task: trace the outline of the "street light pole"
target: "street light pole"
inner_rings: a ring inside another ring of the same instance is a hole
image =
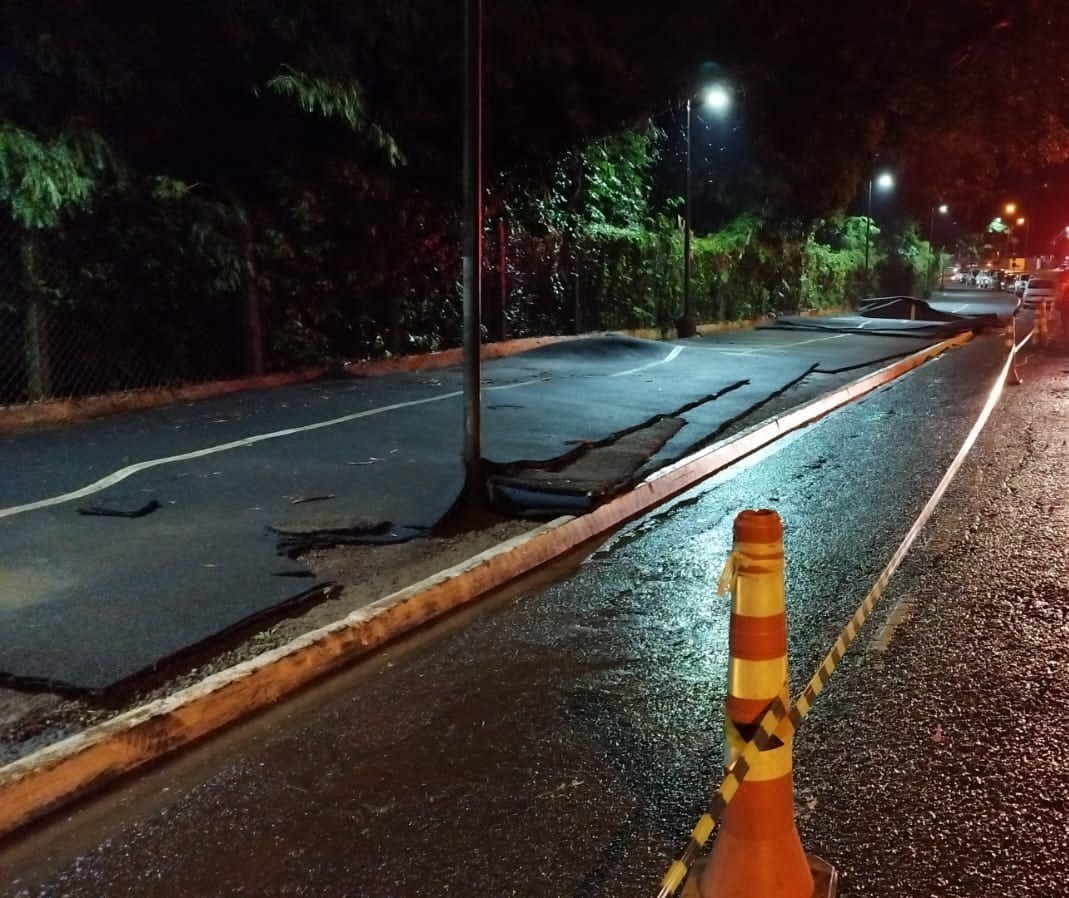
[[[865,281],[864,288],[867,294],[869,290],[870,276],[870,272],[869,268],[870,264],[869,258],[870,252],[870,237],[872,214],[872,194],[873,180],[871,176],[869,177],[867,191],[867,206],[865,236],[865,248],[864,263]]]
[[[676,322],[677,335],[681,338],[694,336],[697,332],[697,316],[692,295],[692,185],[693,153],[692,130],[693,119],[692,98],[688,96],[685,103],[685,122],[684,127],[685,159],[684,210],[683,254],[682,315]],[[706,86],[703,91],[703,105],[714,114],[724,114],[731,104],[731,95],[728,87],[719,81]]]
[[[1027,268],[1027,249],[1029,241],[1030,223],[1030,218],[1024,217],[1019,217],[1015,223],[1019,226],[1024,226],[1024,238],[1020,243],[1020,251],[1021,257],[1025,259],[1025,264]]]
[[[691,292],[692,261],[691,246],[692,218],[692,101],[688,96],[685,106],[685,175],[683,252],[684,256],[683,275],[683,316],[677,326],[678,337],[693,337],[697,333],[696,317]]]
[[[930,286],[932,278],[932,264],[934,259],[935,249],[935,215],[937,210],[941,214],[946,214],[949,207],[945,204],[941,204],[937,207],[933,205],[930,211],[929,234],[929,250],[928,271],[926,285],[926,296],[930,290]],[[939,266],[940,272],[940,289],[943,285],[941,256],[940,252]]]
[[[867,187],[867,209],[865,231],[865,261],[864,265],[866,294],[870,289],[871,274],[870,269],[870,254],[872,211],[872,195],[874,180],[877,186],[884,190],[889,189],[893,186],[894,180],[891,174],[885,171],[874,177],[870,175]]]
[[[932,275],[932,268],[934,253],[934,235],[935,213],[935,206],[933,205],[930,211],[929,234],[929,252],[927,274],[925,285],[925,298],[930,295]]]
[[[1007,257],[1006,265],[1012,266],[1012,261],[1014,257],[1011,250],[1011,236],[1013,239],[1013,243],[1017,243],[1013,231],[1014,222],[1018,207],[1016,202],[1007,202],[1004,207],[1004,211],[1007,217],[1007,224],[1004,234],[1004,240]],[[1017,218],[1016,223],[1018,226],[1023,223],[1024,218]]]

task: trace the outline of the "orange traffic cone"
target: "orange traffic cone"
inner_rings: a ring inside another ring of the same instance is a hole
[[[725,814],[711,854],[699,877],[700,898],[807,898],[834,893],[836,877],[832,868],[819,859],[806,857],[794,819],[791,735],[783,740],[774,739],[747,771]],[[782,522],[774,510],[758,510],[739,513],[734,524],[732,603],[727,696],[725,720],[729,763],[739,756],[767,708],[788,683],[787,640]],[[815,882],[813,870],[820,874]]]

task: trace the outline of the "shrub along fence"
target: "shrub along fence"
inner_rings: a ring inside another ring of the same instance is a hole
[[[0,401],[2,405],[198,383],[339,362],[433,351],[462,345],[462,302],[455,228],[421,232],[418,243],[402,243],[389,266],[373,252],[295,251],[268,228],[255,241],[246,222],[222,221],[206,229],[203,218],[177,216],[127,204],[97,211],[54,232],[32,232],[0,223]],[[682,239],[676,227],[655,230],[596,228],[571,237],[560,233],[532,234],[496,220],[488,223],[483,288],[484,340],[656,327],[668,333],[682,310]],[[857,253],[807,240],[772,239],[753,223],[742,219],[718,234],[693,240],[692,292],[700,322],[731,321],[848,303],[861,293]]]

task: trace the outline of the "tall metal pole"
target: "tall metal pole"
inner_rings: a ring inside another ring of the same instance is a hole
[[[499,306],[500,312],[500,318],[498,335],[502,343],[508,339],[507,305],[508,291],[508,272],[507,268],[508,260],[508,230],[504,213],[499,213],[497,222],[498,228],[498,285],[500,300]]]
[[[870,238],[872,211],[872,178],[870,177],[868,181],[867,202],[867,207],[865,241],[865,256],[864,260],[865,282],[864,287],[866,294],[869,292],[870,274],[869,269],[869,258]]]
[[[685,116],[685,190],[684,233],[683,248],[684,256],[683,279],[683,326],[678,329],[680,337],[690,337],[696,333],[696,319],[691,292],[692,259],[691,254],[692,208],[692,120],[691,97],[686,99]]]
[[[928,269],[925,289],[930,291],[932,276],[932,265],[934,258],[934,225],[936,208],[933,204],[930,211],[929,236],[929,250]]]
[[[463,165],[462,182],[464,206],[462,261],[463,279],[464,459],[466,474],[466,489],[470,498],[483,501],[481,436],[481,263],[483,256],[482,112],[482,0],[465,0],[465,42]]]

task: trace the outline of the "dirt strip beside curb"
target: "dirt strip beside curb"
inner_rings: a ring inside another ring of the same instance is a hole
[[[0,837],[140,767],[192,743],[275,702],[391,640],[484,595],[643,514],[758,449],[897,378],[926,361],[971,339],[970,333],[941,342],[864,377],[843,388],[748,429],[734,437],[655,472],[636,487],[580,517],[563,517],[481,553],[469,560],[376,601],[338,621],[301,636],[287,644],[214,675],[173,695],[146,704],[0,768]]]

